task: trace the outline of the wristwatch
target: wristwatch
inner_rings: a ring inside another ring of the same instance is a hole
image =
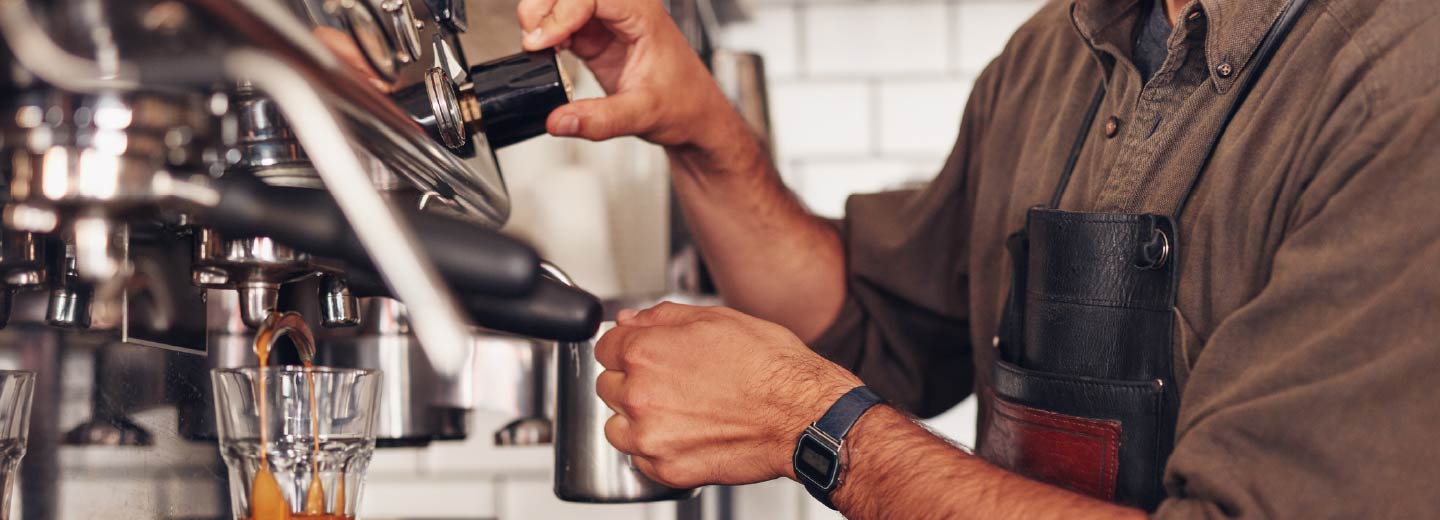
[[[807,427],[798,439],[793,458],[793,467],[797,478],[814,498],[831,509],[836,509],[830,499],[830,493],[840,485],[843,466],[841,451],[847,433],[863,414],[872,407],[885,401],[864,385],[851,390],[838,399],[821,418]]]

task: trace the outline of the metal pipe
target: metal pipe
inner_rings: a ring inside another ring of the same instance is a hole
[[[64,89],[79,92],[92,92],[100,90],[132,90],[138,85],[137,73],[134,68],[122,63],[117,65],[115,74],[107,74],[99,63],[70,53],[55,43],[44,31],[25,0],[0,0],[0,34],[19,63],[40,79]]]
[[[425,131],[391,100],[345,66],[298,18],[280,3],[268,0],[194,0],[190,2],[227,28],[237,32],[245,46],[256,46],[286,61],[328,94],[323,97],[344,115],[357,143],[385,160],[386,164],[422,189],[460,209],[462,213],[481,224],[498,229],[508,218],[510,210],[507,188],[484,138],[475,140],[480,160],[465,161],[428,136]],[[25,0],[0,0],[0,34],[20,64],[37,77],[68,91],[89,92],[104,90],[130,90],[142,87],[172,88],[185,74],[162,73],[128,62],[118,62],[109,73],[98,62],[68,53],[43,32]],[[161,65],[180,63],[182,69],[207,60],[174,60],[170,58],[151,60]]]
[[[357,143],[385,160],[386,164],[419,186],[452,203],[485,225],[498,228],[508,219],[510,208],[506,187],[484,139],[475,139],[480,160],[466,162],[434,140],[391,100],[343,64],[282,3],[265,0],[191,0],[191,4],[200,8],[226,28],[236,31],[248,45],[254,45],[284,61],[327,94],[323,98],[345,115]]]
[[[227,72],[238,78],[248,78],[254,86],[272,97],[286,117],[301,144],[305,147],[319,176],[329,190],[392,291],[411,310],[410,319],[423,347],[438,373],[450,377],[460,374],[467,357],[470,338],[455,300],[401,217],[386,202],[366,177],[363,163],[340,124],[339,118],[324,101],[322,95],[307,78],[286,63],[258,51],[236,50],[225,57],[224,64]]]

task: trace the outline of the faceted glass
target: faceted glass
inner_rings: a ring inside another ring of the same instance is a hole
[[[0,520],[8,520],[12,505],[11,500],[18,465],[26,450],[28,437],[30,413],[35,377],[33,372],[23,371],[0,371]]]
[[[236,520],[273,520],[278,518],[345,519],[354,518],[365,473],[375,445],[375,419],[381,375],[377,370],[287,367],[218,369],[212,371],[220,448],[229,470],[232,507]]]

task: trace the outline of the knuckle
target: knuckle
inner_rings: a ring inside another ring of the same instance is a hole
[[[633,445],[637,453],[643,456],[650,457],[654,457],[660,455],[663,451],[665,441],[662,434],[652,428],[638,428],[633,431],[632,436]]]
[[[657,460],[653,465],[655,480],[669,487],[680,489],[695,487],[697,478],[683,464],[672,460]]]
[[[620,360],[628,366],[637,366],[644,365],[648,359],[646,350],[643,343],[631,343],[627,348],[620,352]]]
[[[620,405],[626,410],[627,414],[637,417],[648,412],[652,405],[652,400],[648,392],[638,386],[632,385],[624,391],[620,398]]]

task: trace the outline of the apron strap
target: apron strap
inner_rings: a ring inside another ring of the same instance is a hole
[[[1221,125],[1213,134],[1204,159],[1194,172],[1172,215],[1172,219],[1178,223],[1190,199],[1226,130],[1278,49],[1298,20],[1310,0],[1290,0],[1269,30],[1257,50],[1250,70],[1241,81],[1233,96]],[[1058,207],[1076,166],[1105,95],[1105,85],[1102,80],[1083,119],[1083,125],[1078,132],[1048,206],[1053,209]]]
[[[1103,80],[1095,93],[1088,109],[1083,118],[1083,125],[1078,132],[1067,159],[1048,206],[1048,208],[1057,209],[1074,171],[1081,153],[1087,140],[1090,130],[1094,125],[1094,121],[1105,96],[1105,85]]]
[[[1216,148],[1228,127],[1278,49],[1296,23],[1309,0],[1289,0],[1275,23],[1271,27],[1262,41],[1252,62],[1251,70],[1242,80],[1233,97],[1225,117],[1220,126],[1213,135],[1205,156],[1182,195],[1171,217],[1177,224],[1212,157]]]

